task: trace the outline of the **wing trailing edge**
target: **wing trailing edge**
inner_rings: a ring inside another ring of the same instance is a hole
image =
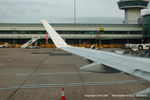
[[[147,80],[150,81],[150,63],[150,59],[144,58],[133,57],[129,57],[122,55],[120,55],[113,53],[103,51],[84,48],[74,47],[68,45],[60,36],[48,23],[48,22],[42,19],[41,20],[46,30],[50,36],[52,40],[56,46],[56,47],[64,50],[77,55],[84,57],[93,61],[94,61],[94,63],[84,66],[80,68],[82,70],[98,72],[100,72],[106,68],[103,67],[107,67],[109,66],[110,68],[125,72],[139,77]],[[146,98],[150,98],[150,89],[148,89],[138,93],[141,94],[145,94],[149,96]]]

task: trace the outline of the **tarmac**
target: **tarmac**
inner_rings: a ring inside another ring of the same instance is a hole
[[[13,48],[0,48],[0,100],[60,100],[62,91],[61,90],[63,86],[65,89],[65,95],[68,100],[146,100],[142,98],[135,98],[134,94],[145,89],[150,87],[150,82],[142,79],[122,72],[114,73],[98,73],[82,71],[81,72],[80,67],[90,64],[88,60],[79,56],[54,48],[29,49]]]

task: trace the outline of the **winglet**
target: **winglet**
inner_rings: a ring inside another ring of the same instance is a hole
[[[52,27],[49,23],[48,25],[48,22],[45,20],[41,19],[41,21],[44,26],[46,30],[50,36],[52,40],[56,46],[58,48],[65,47],[69,47],[69,46],[60,36]]]

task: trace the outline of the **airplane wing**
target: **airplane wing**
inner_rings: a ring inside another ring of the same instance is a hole
[[[94,63],[84,66],[80,68],[81,70],[94,71],[100,72],[101,68],[102,69],[100,65],[110,66],[108,67],[119,70],[133,75],[137,76],[146,80],[150,81],[150,59],[146,58],[138,57],[133,57],[121,55],[115,53],[103,51],[90,49],[86,48],[74,47],[67,45],[66,43],[55,30],[50,26],[46,20],[41,19],[41,21],[43,24],[45,28],[49,34],[54,43],[55,43],[56,47],[74,54],[84,57],[93,61],[94,61]]]

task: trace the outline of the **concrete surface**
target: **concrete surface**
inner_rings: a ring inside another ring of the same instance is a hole
[[[6,49],[1,48],[0,51],[0,100],[60,100],[61,96],[61,87],[65,87],[65,95],[68,100],[145,100],[143,99],[135,98],[132,94],[150,87],[149,82],[139,78],[127,74],[121,73],[94,73],[90,72],[80,71],[80,67],[88,64],[88,60],[83,58],[54,48],[32,49],[8,48],[4,48]],[[123,95],[122,98],[118,96]]]

